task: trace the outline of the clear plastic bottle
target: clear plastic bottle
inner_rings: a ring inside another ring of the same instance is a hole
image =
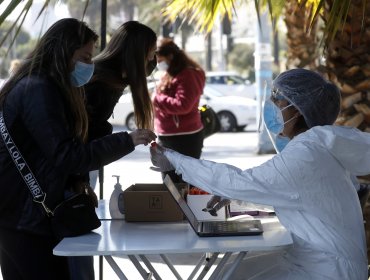
[[[112,219],[124,219],[124,215],[123,198],[123,192],[121,184],[119,182],[119,177],[121,177],[117,175],[113,175],[112,177],[116,177],[117,181],[117,182],[114,187],[114,189],[111,195],[109,203],[109,208],[110,214]]]

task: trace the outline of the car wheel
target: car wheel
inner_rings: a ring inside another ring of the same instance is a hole
[[[136,125],[134,113],[131,113],[127,116],[126,121],[126,127],[130,130],[132,131],[137,129],[137,126]]]
[[[233,114],[229,112],[223,111],[224,112],[220,112],[216,115],[218,115],[220,121],[221,127],[220,131],[223,132],[228,132],[235,131],[237,127],[236,119],[234,115]]]

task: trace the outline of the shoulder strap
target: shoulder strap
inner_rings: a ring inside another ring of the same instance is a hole
[[[53,213],[45,204],[46,193],[43,192],[38,182],[18,149],[13,140],[5,124],[3,113],[4,112],[0,111],[0,130],[1,136],[10,155],[19,172],[32,195],[34,201],[41,204],[45,210],[48,216],[51,216]]]

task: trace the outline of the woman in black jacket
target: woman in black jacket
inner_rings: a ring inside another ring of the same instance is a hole
[[[0,92],[0,104],[6,125],[13,139],[46,195],[45,203],[51,210],[64,199],[64,193],[74,186],[67,183],[70,178],[80,174],[84,174],[116,160],[134,150],[136,145],[147,144],[156,138],[151,130],[142,129],[131,133],[121,132],[87,143],[88,120],[84,102],[84,95],[81,87],[90,79],[94,68],[91,58],[97,35],[82,22],[75,19],[62,19],[49,28],[28,57],[9,79]],[[0,141],[0,250],[1,268],[4,279],[69,279],[68,268],[66,258],[53,256],[52,250],[59,240],[53,237],[49,221],[42,206],[32,200],[30,192],[16,168],[1,138]]]
[[[155,56],[157,36],[153,30],[147,26],[136,21],[127,21],[116,29],[103,51],[95,57],[93,59],[95,66],[94,74],[91,80],[85,86],[87,109],[89,122],[88,141],[92,141],[96,139],[112,133],[113,127],[108,121],[112,114],[115,106],[122,95],[125,88],[129,86],[131,91],[137,127],[140,129],[144,128],[151,129],[153,125],[152,106],[147,86],[147,76],[149,76],[156,66],[156,56]],[[93,262],[92,257],[77,257],[72,266],[73,275],[72,279],[89,279],[93,274]],[[94,190],[97,177],[97,169],[90,173],[90,184]]]
[[[156,66],[156,45],[157,37],[154,31],[147,26],[136,21],[129,21],[122,24],[112,35],[110,40],[102,52],[93,59],[95,65],[95,69],[93,77],[85,87],[87,102],[87,107],[89,118],[89,141],[112,133],[112,126],[108,121],[113,112],[115,106],[122,95],[125,88],[129,85],[132,96],[137,127],[140,128],[153,128],[153,113],[151,101],[147,86],[147,76],[149,76]]]

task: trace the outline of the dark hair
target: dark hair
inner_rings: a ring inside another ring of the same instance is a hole
[[[3,104],[6,96],[19,81],[28,75],[44,75],[53,81],[58,87],[68,105],[71,114],[69,121],[75,136],[82,140],[86,140],[88,127],[87,114],[84,102],[84,97],[82,89],[72,86],[70,78],[72,59],[74,52],[88,43],[98,39],[98,35],[92,30],[85,23],[73,18],[66,18],[58,21],[52,25],[40,39],[33,50],[11,76],[0,92],[0,104]]]
[[[159,43],[157,51],[157,55],[167,57],[172,55],[172,59],[170,64],[166,72],[172,77],[176,76],[179,73],[186,68],[190,67],[199,70],[203,71],[202,67],[192,59],[182,50],[176,45],[172,39],[167,38],[163,38]]]
[[[156,47],[157,36],[151,28],[136,21],[128,21],[121,25],[113,34],[109,42],[102,52],[93,59],[97,70],[93,77],[92,81],[102,81],[110,84],[111,87],[117,88],[123,90],[125,84],[129,84],[132,94],[136,121],[138,128],[151,128],[153,116],[152,105],[147,86],[146,74],[147,59],[150,50]],[[121,77],[124,72],[126,77]]]

